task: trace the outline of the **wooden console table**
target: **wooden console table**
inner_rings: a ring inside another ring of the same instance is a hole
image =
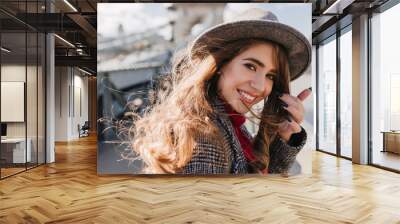
[[[390,152],[398,154],[400,154],[400,131],[384,131],[380,133],[383,133],[383,151],[381,152]]]

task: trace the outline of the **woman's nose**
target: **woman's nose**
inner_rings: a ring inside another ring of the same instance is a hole
[[[265,90],[266,81],[264,77],[261,75],[257,75],[250,81],[250,85],[256,90],[260,93],[263,93]]]

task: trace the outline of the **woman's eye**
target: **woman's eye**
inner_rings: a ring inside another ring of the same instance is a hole
[[[253,71],[256,71],[256,66],[255,66],[251,64],[245,64],[245,66],[249,69]]]
[[[267,74],[266,77],[266,78],[271,80],[274,81],[275,79],[275,75],[271,74]]]

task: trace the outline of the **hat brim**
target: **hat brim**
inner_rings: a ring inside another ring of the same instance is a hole
[[[261,20],[244,20],[240,21],[220,24],[205,31],[194,40],[190,48],[190,53],[194,52],[193,49],[201,48],[207,50],[207,46],[212,46],[215,40],[226,42],[237,41],[235,40],[254,38],[268,40],[279,44],[286,49],[288,56],[290,72],[291,76],[290,80],[294,80],[301,76],[311,63],[311,45],[304,35],[295,29],[287,25],[278,22]]]

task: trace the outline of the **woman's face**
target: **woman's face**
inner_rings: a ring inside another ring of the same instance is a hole
[[[256,43],[244,51],[239,54],[221,68],[221,76],[218,82],[218,89],[223,99],[237,112],[243,114],[249,111],[250,108],[262,100],[270,94],[277,74],[273,59],[274,55],[274,49],[272,45],[268,43]]]

